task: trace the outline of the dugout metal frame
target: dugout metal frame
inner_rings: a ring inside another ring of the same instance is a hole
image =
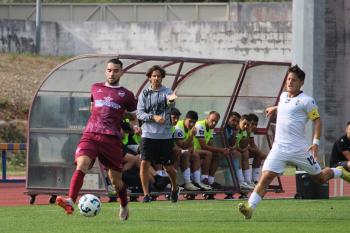
[[[200,119],[204,119],[209,111],[216,110],[221,113],[222,117],[215,130],[216,134],[215,139],[216,144],[227,145],[227,141],[224,134],[224,126],[228,119],[229,113],[234,110],[243,113],[256,113],[260,118],[257,135],[264,141],[266,147],[272,147],[273,129],[270,119],[264,118],[264,108],[269,105],[274,105],[278,103],[278,98],[283,89],[286,78],[286,72],[291,63],[285,62],[251,61],[195,58],[111,54],[107,55],[93,54],[75,57],[68,60],[51,71],[42,82],[33,98],[29,114],[29,125],[27,147],[27,168],[26,193],[31,196],[31,205],[35,200],[35,196],[39,194],[48,194],[54,196],[67,193],[70,179],[75,167],[73,155],[81,134],[89,115],[90,98],[90,88],[92,83],[105,81],[104,71],[107,60],[117,57],[124,62],[124,74],[119,83],[131,90],[138,96],[148,83],[145,72],[149,67],[156,64],[162,65],[168,73],[163,84],[177,90],[177,106],[184,115],[186,111],[192,109],[198,111]],[[219,170],[222,178],[216,177],[221,183],[224,188],[214,193],[229,193],[233,194],[241,192],[232,164],[228,158],[223,158]],[[86,181],[81,193],[93,193],[99,195],[106,195],[107,191],[102,168],[96,164],[86,177]],[[281,182],[278,177],[269,188],[269,191],[284,192]]]

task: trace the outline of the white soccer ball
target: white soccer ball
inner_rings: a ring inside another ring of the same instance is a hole
[[[87,217],[93,217],[97,215],[100,212],[101,208],[101,202],[99,198],[94,195],[90,194],[84,194],[79,200],[78,208],[79,208],[81,214]]]

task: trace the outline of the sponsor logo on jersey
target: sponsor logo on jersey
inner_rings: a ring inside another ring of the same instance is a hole
[[[111,102],[113,99],[109,96],[105,97],[104,96],[104,100],[96,100],[95,103],[95,107],[104,107],[102,106],[110,107],[116,109],[120,109],[121,107],[120,105],[114,102]]]

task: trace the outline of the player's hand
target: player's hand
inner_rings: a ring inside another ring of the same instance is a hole
[[[195,136],[197,133],[197,131],[195,127],[192,127],[191,132],[190,131],[191,136]]]
[[[165,122],[165,120],[162,116],[158,115],[153,115],[153,120],[156,122],[160,124],[164,124]]]
[[[308,149],[309,152],[310,150],[316,162],[317,160],[318,162],[318,145],[314,144],[312,144]]]
[[[266,116],[269,117],[273,116],[276,112],[277,110],[277,106],[272,106],[274,107],[269,107],[265,109]]]
[[[231,152],[237,149],[235,144],[234,146],[230,147],[229,148]]]
[[[222,155],[228,156],[230,153],[230,149],[228,148],[223,148],[222,153],[224,154]]]
[[[247,147],[242,149],[243,148],[237,147],[237,151],[241,152],[239,153],[243,153],[249,150],[248,149]]]
[[[169,95],[166,97],[168,101],[173,102],[177,97],[176,93],[177,89],[175,89],[171,95]]]
[[[134,134],[141,135],[142,134],[142,130],[139,126],[135,125],[133,126]]]

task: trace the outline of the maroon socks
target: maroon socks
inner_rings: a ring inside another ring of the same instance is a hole
[[[75,170],[71,179],[69,190],[69,197],[72,198],[73,202],[75,203],[78,196],[80,190],[83,184],[85,173],[79,170]]]
[[[118,196],[120,199],[120,203],[122,207],[125,207],[128,203],[127,192],[127,188],[125,184],[124,184],[122,189],[119,191],[118,192]]]

